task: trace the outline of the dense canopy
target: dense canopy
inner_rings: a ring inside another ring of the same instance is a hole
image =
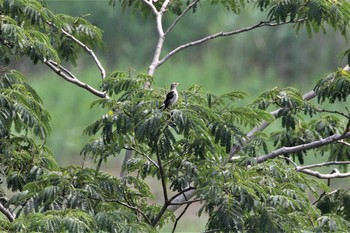
[[[156,36],[153,58],[149,60],[148,71],[115,71],[107,72],[93,49],[103,46],[102,31],[83,17],[76,17],[52,12],[43,0],[1,0],[0,5],[0,45],[1,61],[0,84],[0,169],[1,173],[0,208],[0,230],[7,232],[155,232],[162,229],[165,223],[171,222],[174,232],[184,213],[196,203],[200,205],[198,216],[207,215],[206,232],[295,232],[300,231],[321,232],[340,232],[350,229],[350,202],[349,187],[331,190],[330,183],[332,179],[350,177],[347,167],[350,162],[350,114],[347,107],[327,108],[326,103],[346,102],[350,91],[350,69],[348,65],[324,76],[315,85],[315,89],[305,94],[292,87],[277,87],[260,94],[258,98],[246,107],[237,103],[246,97],[247,93],[235,90],[222,95],[207,92],[196,84],[180,92],[177,104],[165,110],[159,109],[167,91],[154,85],[157,69],[184,50],[223,37],[227,37],[265,27],[281,27],[286,24],[294,25],[297,33],[304,29],[311,35],[332,27],[346,38],[350,20],[350,6],[348,1],[317,0],[275,0],[271,1],[211,0],[209,4],[199,0],[131,0],[109,1],[110,7],[120,7],[142,13],[144,17],[152,17]],[[37,66],[48,68],[59,77],[85,90],[98,99],[91,106],[101,108],[105,113],[88,126],[84,132],[92,138],[81,150],[83,165],[60,167],[45,141],[50,132],[50,113],[44,108],[42,99],[28,83],[23,73],[7,67],[12,60],[29,58]],[[203,8],[220,5],[222,10],[239,16],[242,9],[249,7],[265,13],[265,17],[255,24],[248,27],[215,33],[196,40],[185,42],[165,53],[163,47],[172,31],[184,17],[192,17]],[[99,71],[100,85],[95,87],[86,83],[69,69],[69,64],[76,64],[78,58],[85,55],[89,56]],[[101,170],[101,165],[114,156],[125,157],[120,177]],[[155,200],[155,194],[146,180],[150,177],[156,178],[162,194],[161,200]],[[322,159],[322,163],[304,165],[306,156],[313,152]],[[313,168],[331,165],[340,166],[325,175]],[[265,132],[266,127],[275,121],[280,122],[279,130]],[[89,168],[83,161],[91,157],[95,164]],[[343,57],[348,58],[350,53],[345,47]]]

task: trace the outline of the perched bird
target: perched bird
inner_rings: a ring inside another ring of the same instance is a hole
[[[180,84],[175,82],[173,83],[172,83],[170,87],[170,91],[168,92],[164,101],[162,105],[159,109],[161,109],[165,110],[165,109],[170,107],[176,103],[178,99],[178,93],[176,89],[176,86]]]

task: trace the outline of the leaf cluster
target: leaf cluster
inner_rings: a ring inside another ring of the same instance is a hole
[[[26,0],[5,0],[0,3],[1,20],[0,18],[0,43],[4,46],[1,46],[0,51],[2,63],[9,63],[11,56],[27,56],[35,63],[48,59],[58,62],[62,59],[75,62],[77,54],[82,48],[72,40],[72,36],[82,42],[87,46],[93,47],[102,45],[102,34],[101,30],[94,26],[82,17],[73,17],[61,14],[55,14],[47,9],[44,1]],[[71,35],[69,37],[63,31],[63,30]]]
[[[10,70],[3,73],[0,77],[0,134],[1,138],[5,138],[9,136],[12,128],[18,133],[24,132],[29,133],[30,132],[42,139],[44,139],[50,131],[49,121],[50,119],[50,114],[42,107],[42,101],[35,91],[26,83],[23,74],[14,70]]]
[[[110,99],[96,101],[93,105],[100,105],[107,109],[107,113],[87,128],[85,132],[96,138],[82,150],[84,156],[92,155],[95,159],[102,158],[107,162],[109,155],[117,156],[123,149],[132,150],[136,153],[125,165],[125,172],[137,172],[138,178],[155,177],[180,195],[185,190],[195,187],[196,200],[201,201],[203,207],[199,213],[206,212],[210,215],[206,230],[237,231],[256,231],[260,229],[282,231],[298,227],[305,230],[314,230],[320,225],[317,219],[321,216],[319,211],[311,205],[305,192],[307,190],[317,195],[311,184],[303,175],[297,174],[285,164],[275,162],[246,168],[246,155],[236,163],[224,165],[234,144],[243,146],[242,154],[249,152],[256,152],[262,148],[267,152],[266,135],[257,134],[251,142],[242,144],[244,136],[244,128],[264,120],[270,121],[274,118],[264,111],[271,105],[279,106],[282,110],[276,115],[282,118],[282,125],[286,130],[271,135],[276,147],[298,145],[316,140],[328,134],[333,134],[343,126],[338,119],[326,116],[308,123],[302,121],[296,114],[305,114],[311,117],[317,113],[317,108],[303,99],[299,91],[293,88],[275,89],[265,93],[251,106],[237,106],[237,100],[246,97],[244,93],[234,92],[220,96],[209,93],[203,93],[197,85],[179,92],[180,96],[178,102],[173,108],[163,111],[159,108],[167,90],[157,89],[143,89],[144,82],[152,82],[149,76],[140,74],[132,75],[121,72],[112,72],[102,85],[104,89],[110,90]],[[294,155],[302,162],[305,151]],[[342,226],[341,219],[337,219],[338,227]],[[160,221],[166,221],[167,217],[162,217]],[[286,224],[282,219],[288,219]]]
[[[174,107],[164,110],[159,109],[167,90],[156,88],[148,88],[153,81],[149,75],[113,71],[101,82],[101,88],[110,98],[96,100],[91,106],[100,106],[106,110],[105,114],[86,128],[85,133],[93,138],[80,152],[84,157],[91,156],[96,163],[96,168],[74,167],[60,168],[47,148],[37,143],[33,136],[44,141],[50,130],[49,123],[50,117],[37,93],[25,82],[23,75],[15,71],[6,71],[0,77],[0,159],[2,182],[16,194],[2,205],[16,217],[11,223],[0,220],[1,230],[16,232],[40,231],[45,232],[153,232],[168,220],[174,220],[173,212],[167,210],[175,198],[190,190],[195,192],[193,202],[202,202],[200,213],[206,212],[209,216],[207,231],[269,232],[293,232],[296,228],[308,231],[333,231],[345,229],[349,226],[349,214],[345,209],[349,199],[346,193],[329,194],[318,203],[318,209],[310,204],[307,192],[317,195],[314,187],[326,188],[296,172],[285,163],[278,161],[256,164],[248,157],[255,157],[262,151],[267,152],[270,147],[297,146],[339,133],[348,128],[338,117],[327,115],[305,123],[301,114],[311,118],[322,110],[303,98],[300,92],[293,88],[275,88],[264,93],[250,106],[238,106],[237,101],[246,97],[246,93],[235,91],[219,96],[204,92],[196,85],[180,92],[180,98]],[[0,0],[0,53],[2,63],[7,64],[12,56],[28,56],[34,63],[51,59],[58,64],[63,60],[75,62],[78,51],[101,44],[101,31],[84,18],[51,13],[46,7],[44,1],[24,0]],[[255,2],[255,7],[267,12],[268,23],[296,23],[297,31],[303,25],[309,32],[323,30],[326,23],[345,34],[350,17],[348,1],[290,1],[272,0]],[[320,104],[324,102],[346,101],[349,91],[349,75],[347,70],[339,70],[318,82],[315,89]],[[101,171],[101,166],[113,156],[119,156],[123,150],[133,151],[134,155],[123,167],[125,176],[119,178]],[[272,133],[269,137],[261,132],[247,138],[245,131],[247,127],[255,126],[262,121],[272,122],[274,117],[281,118],[282,131]],[[164,200],[164,205],[153,204],[154,198],[150,189],[143,179],[151,176],[161,181]],[[331,159],[342,160],[349,159],[350,151],[343,145],[330,145],[319,149],[320,155],[330,151]],[[238,0],[210,0],[210,4],[219,4],[236,14],[250,1]],[[131,7],[147,16],[151,9],[143,1],[119,0],[123,8]],[[179,16],[192,1],[169,1],[168,12]],[[229,163],[234,146],[240,146],[243,157]],[[289,155],[303,163],[306,150]],[[279,109],[274,116],[266,112],[270,105]],[[151,2],[158,11],[163,4],[164,0]],[[168,189],[177,193],[171,198]],[[191,205],[192,201],[188,200],[182,204]],[[345,113],[331,112],[344,117]],[[199,1],[193,7],[194,12],[199,5]],[[267,145],[269,139],[274,145]],[[117,1],[109,1],[113,6]]]
[[[224,232],[229,232],[233,231],[238,232],[293,232],[294,228],[313,231],[317,225],[317,216],[319,216],[319,211],[309,203],[308,198],[305,194],[306,190],[315,193],[308,180],[302,175],[294,172],[293,169],[285,167],[281,162],[276,161],[269,164],[259,165],[246,169],[235,164],[230,167],[220,168],[214,164],[206,170],[201,171],[203,184],[197,190],[197,195],[199,199],[203,200],[203,206],[199,212],[208,212],[209,218],[207,225],[207,231],[219,229]],[[206,178],[211,176],[211,180]]]
[[[48,135],[50,131],[50,114],[43,108],[42,101],[35,91],[27,84],[23,75],[17,71],[10,70],[3,73],[0,77],[0,165],[1,173],[4,177],[7,187],[13,191],[18,191],[22,190],[24,185],[36,179],[37,176],[41,174],[46,170],[54,170],[58,167],[50,151],[44,145],[38,145],[34,137],[44,140]]]
[[[256,6],[262,11],[268,11],[268,18],[277,22],[295,22],[297,31],[299,31],[301,27],[305,27],[311,37],[312,32],[318,32],[322,29],[325,33],[325,23],[340,31],[344,35],[346,34],[346,30],[349,25],[350,12],[349,7],[350,6],[348,1],[309,0],[269,0],[267,1],[261,0],[256,2]]]
[[[92,105],[100,105],[108,109],[107,113],[88,127],[85,131],[88,135],[95,135],[100,133],[101,137],[97,138],[85,147],[82,152],[85,157],[89,152],[94,156],[105,150],[104,155],[116,155],[123,149],[134,149],[147,163],[158,157],[164,159],[166,163],[173,161],[181,162],[179,156],[194,159],[198,158],[202,159],[209,158],[217,159],[222,156],[226,156],[233,144],[238,143],[243,135],[242,126],[252,125],[263,119],[271,121],[271,116],[263,111],[245,107],[239,107],[232,104],[233,100],[244,98],[245,94],[241,92],[234,92],[220,96],[216,96],[211,93],[201,94],[198,87],[194,86],[182,92],[176,108],[168,111],[162,111],[158,109],[162,102],[165,91],[158,89],[144,89],[143,85],[146,81],[150,81],[150,76],[139,74],[131,77],[122,72],[112,72],[102,85],[113,98],[106,100],[98,100]],[[221,152],[217,154],[216,148]]]
[[[7,230],[19,232],[33,231],[52,232],[62,231],[77,232],[119,232],[132,231],[153,232],[152,228],[146,224],[152,217],[152,210],[157,207],[151,204],[146,203],[145,200],[153,197],[147,185],[141,181],[132,177],[117,178],[106,173],[97,172],[93,169],[74,167],[68,167],[68,168],[45,172],[40,174],[35,180],[26,184],[23,188],[24,191],[16,193],[6,204],[9,209],[17,216],[16,221],[11,224]],[[145,223],[139,223],[140,220]]]
[[[318,81],[314,89],[317,95],[318,102],[323,104],[327,99],[329,103],[333,103],[337,101],[342,102],[346,102],[347,98],[350,93],[350,76],[349,71],[342,69],[338,69],[337,71],[330,74],[323,78]]]
[[[261,139],[267,139],[272,142],[274,148],[291,147],[313,142],[332,135],[343,133],[346,129],[346,122],[340,117],[345,117],[345,120],[348,120],[347,113],[326,110],[308,100],[304,100],[299,91],[293,88],[274,88],[262,94],[252,103],[253,107],[266,110],[271,106],[279,109],[274,113],[275,117],[280,119],[282,130],[272,132],[269,138],[263,134],[259,134],[254,137],[251,144],[245,148],[245,152],[253,156],[257,155],[257,148],[263,146],[264,153],[268,153],[266,147]],[[318,103],[321,104],[327,100],[332,103],[337,99],[340,101],[345,101],[349,92],[346,87],[347,71],[343,70],[339,70],[317,82],[316,86],[314,90],[318,98]],[[348,150],[346,146],[342,144],[331,144],[314,150],[318,152],[322,155],[328,153],[329,159],[333,159],[343,161],[348,160],[349,156]],[[289,154],[294,159],[298,159],[302,165],[304,162],[304,158],[307,154],[307,150]],[[328,114],[321,114],[324,112]]]

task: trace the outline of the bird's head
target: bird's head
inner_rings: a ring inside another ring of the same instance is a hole
[[[171,85],[170,89],[172,90],[176,88],[176,86],[180,85],[180,83],[175,82],[174,81]]]

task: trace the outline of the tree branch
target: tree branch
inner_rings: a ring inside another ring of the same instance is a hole
[[[0,212],[2,212],[7,218],[10,222],[13,222],[15,219],[15,217],[11,211],[6,208],[6,207],[1,204],[3,203],[0,203]]]
[[[61,32],[68,38],[75,42],[76,43],[88,53],[92,58],[100,71],[101,75],[102,80],[103,79],[106,77],[106,73],[105,70],[101,64],[101,63],[94,52],[93,51],[93,50],[83,43],[78,39],[71,34],[66,31],[65,30],[61,28]],[[47,23],[47,24],[56,28],[59,28],[53,24],[54,23],[48,22]]]
[[[143,0],[143,1],[146,5],[150,7],[156,18],[156,25],[158,33],[158,40],[154,54],[151,65],[149,66],[148,73],[149,75],[153,76],[156,68],[157,68],[159,62],[159,58],[164,44],[165,39],[164,30],[163,32],[162,17],[165,12],[166,12],[168,4],[169,4],[170,0],[165,0],[160,10],[158,11],[153,4],[151,0]],[[149,88],[150,84],[149,82],[145,82],[145,88]]]
[[[169,27],[164,34],[164,36],[165,36],[171,32],[171,31],[176,25],[188,12],[193,6],[199,2],[199,0],[193,0],[192,3],[189,4],[185,9],[174,21]]]
[[[155,16],[156,14],[157,16],[158,12],[155,6],[153,5],[152,0],[142,0],[152,11]]]
[[[167,195],[166,179],[162,164],[160,156],[157,153],[156,157],[157,156],[158,163],[160,176],[162,187],[164,200],[164,204],[162,208],[159,212],[158,214],[152,222],[151,224],[152,226],[156,226],[158,223],[160,219],[164,213],[166,211],[169,204],[168,193]]]
[[[317,171],[310,170],[309,168],[321,167],[325,166],[336,165],[343,165],[350,164],[350,161],[333,161],[314,164],[303,166],[299,166],[291,159],[287,157],[283,157],[281,156],[279,157],[288,161],[293,164],[294,167],[297,172],[301,172],[308,175],[314,176],[321,179],[327,179],[329,180],[335,178],[341,178],[350,177],[350,172],[346,173],[340,173],[337,169],[333,169],[331,173],[329,174],[323,174]]]
[[[331,192],[326,193],[328,192],[323,192],[316,201],[315,201],[311,204],[314,205],[318,203],[323,197],[331,195],[339,191],[337,190],[335,190]]]
[[[101,98],[108,98],[106,92],[101,92],[87,84],[82,82],[78,79],[69,71],[65,68],[60,65],[56,62],[51,60],[44,59],[43,62],[44,63],[58,75],[60,76],[67,81],[72,83],[76,85],[85,89],[91,93]]]
[[[302,166],[296,166],[296,171],[301,171],[307,169],[318,167],[328,166],[333,165],[345,165],[350,164],[350,161],[329,161],[331,162],[326,162],[315,164],[308,165]]]
[[[62,33],[65,34],[66,37],[74,41],[75,42],[87,52],[92,58],[100,71],[101,75],[101,77],[103,80],[106,76],[106,74],[105,70],[101,64],[95,53],[94,53],[92,49],[91,49],[75,37],[67,32],[65,30],[61,29]]]
[[[346,142],[343,140],[339,140],[338,143],[345,144],[343,145],[350,146],[350,143]]]
[[[342,173],[335,169],[336,171],[331,174],[323,174],[317,171],[315,171],[307,169],[303,169],[303,170],[299,171],[308,175],[314,176],[320,179],[328,179],[339,178],[343,178],[350,177],[350,172],[346,173]]]
[[[176,203],[181,203],[175,200],[177,200],[179,196],[183,195],[186,202],[188,200],[187,197],[191,198],[195,195],[194,194],[195,189],[192,187],[188,187],[175,195],[172,197],[166,202],[164,204],[162,208],[159,212],[155,219],[153,220],[151,225],[155,227],[158,223],[161,217],[167,209],[172,210],[174,211],[180,207],[180,205],[176,205]],[[193,190],[193,195],[189,197],[190,196],[186,193],[188,192],[192,193]],[[190,203],[185,203],[188,204]]]
[[[141,212],[143,211],[138,208],[133,206],[131,206],[131,205],[120,201],[116,199],[101,199],[90,197],[92,199],[100,201],[110,202],[114,203],[114,202],[119,204],[136,212],[140,214],[145,220],[149,225],[151,222],[150,220],[145,213]]]
[[[349,120],[350,120],[350,117],[347,115],[343,113],[338,111],[328,110],[321,108],[320,108],[316,111],[329,113],[336,114],[337,114],[346,118]]]
[[[125,148],[126,150],[135,151],[136,153],[141,155],[147,158],[147,160],[153,164],[157,169],[159,169],[159,165],[146,154],[140,151],[133,147],[129,147],[131,148]],[[125,163],[127,162],[126,160]]]
[[[195,200],[191,200],[180,202],[170,202],[169,205],[185,205],[194,203],[203,201],[204,200],[197,199]],[[188,199],[187,198],[184,194],[184,198]]]
[[[256,158],[256,162],[259,163],[265,162],[267,160],[275,158],[280,155],[284,155],[286,154],[299,152],[319,147],[330,144],[331,143],[345,138],[349,138],[350,137],[350,133],[346,133],[345,135],[341,134],[335,134],[317,141],[315,141],[308,143],[290,147],[283,147],[276,150],[268,154],[260,156]]]
[[[162,164],[160,156],[157,153],[158,166],[160,167],[158,167],[160,175],[162,187],[164,200],[165,203],[168,203],[169,199],[168,201],[168,197],[166,183],[166,178]]]
[[[220,32],[216,33],[195,41],[189,42],[180,46],[176,48],[170,52],[165,56],[157,63],[155,68],[159,67],[161,65],[171,57],[180,51],[187,48],[201,44],[207,41],[215,39],[221,37],[231,36],[237,34],[250,31],[254,29],[266,26],[272,26],[270,27],[277,26],[291,23],[295,23],[304,21],[307,19],[300,19],[297,21],[291,21],[275,23],[272,23],[273,20],[265,21],[261,21],[258,23],[252,26],[231,31],[227,32]]]
[[[192,203],[188,203],[184,209],[181,213],[176,219],[172,230],[172,233],[174,233],[176,229],[178,222],[185,213],[191,204]]]

